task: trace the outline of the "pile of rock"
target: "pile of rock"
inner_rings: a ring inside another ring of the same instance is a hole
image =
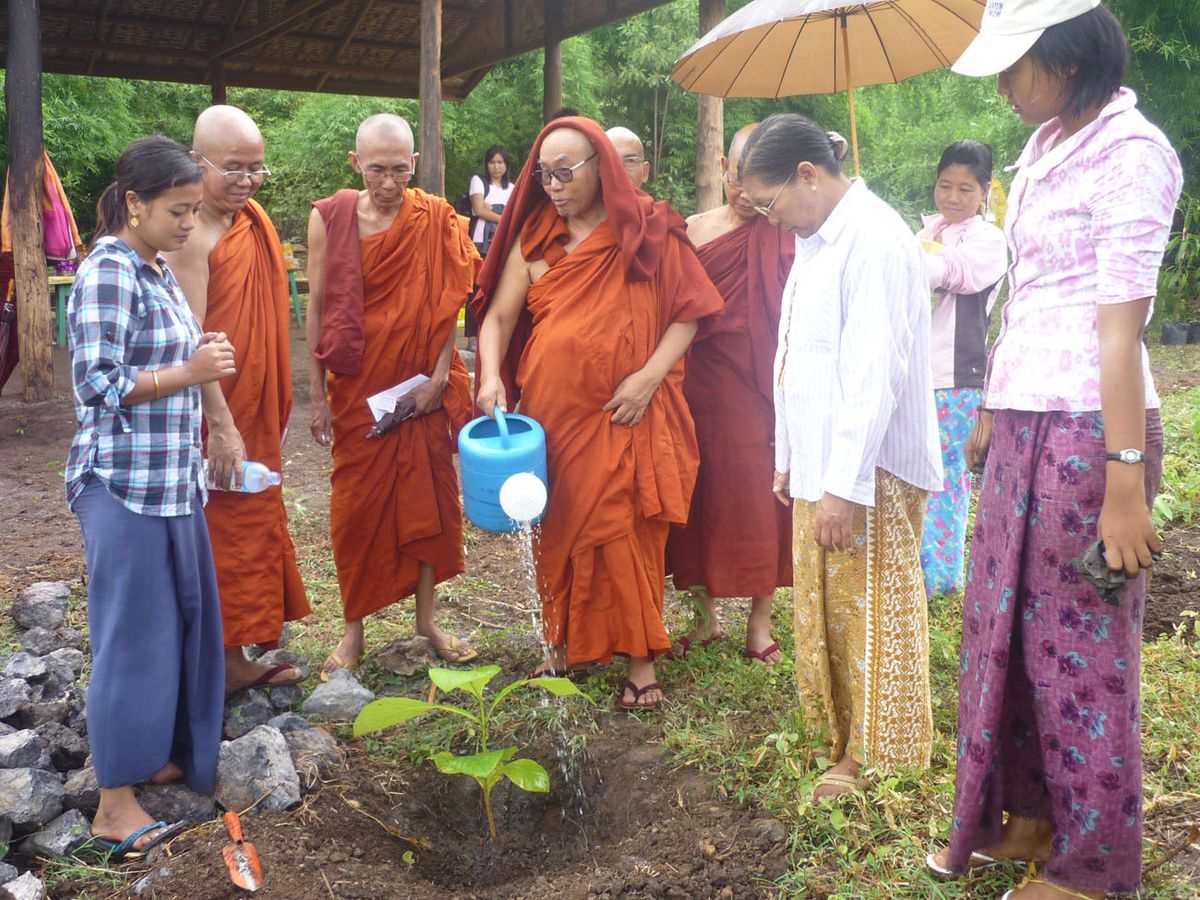
[[[20,630],[20,651],[0,661],[0,897],[42,898],[42,885],[32,873],[22,873],[13,862],[31,863],[39,856],[69,855],[88,839],[100,794],[87,743],[86,686],[78,681],[86,663],[83,634],[66,624],[70,590],[63,582],[41,582],[21,591],[12,606],[12,616]],[[315,691],[303,705],[304,717],[293,712],[303,694],[298,686],[240,692],[227,703],[215,798],[196,793],[182,784],[145,786],[138,799],[151,815],[167,821],[203,821],[216,816],[217,804],[228,809],[279,812],[295,806],[303,796],[345,763],[335,738],[306,719],[309,714],[331,720],[350,720],[374,696],[344,671]],[[265,663],[285,662],[305,668],[304,660],[287,650],[276,650],[259,657]]]

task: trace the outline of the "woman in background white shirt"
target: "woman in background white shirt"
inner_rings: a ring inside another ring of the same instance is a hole
[[[931,379],[929,291],[920,247],[901,217],[860,183],[842,175],[834,144],[821,127],[796,114],[767,117],[746,143],[741,164],[743,187],[760,212],[796,236],[796,259],[784,295],[776,363],[776,495],[794,508],[794,608],[797,680],[808,723],[823,731],[833,766],[819,778],[813,797],[836,796],[860,788],[859,769],[928,765],[932,740],[926,601],[918,553],[927,492],[942,487],[942,470]]]

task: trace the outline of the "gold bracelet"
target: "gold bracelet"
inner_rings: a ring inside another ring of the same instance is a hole
[[[160,386],[158,374],[157,370],[153,370],[151,373],[153,378],[155,390],[155,399],[160,399]]]

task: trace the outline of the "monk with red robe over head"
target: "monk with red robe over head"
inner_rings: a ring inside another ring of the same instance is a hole
[[[630,672],[619,701],[623,709],[653,709],[663,698],[654,673],[654,658],[671,648],[662,617],[665,545],[670,526],[686,520],[698,462],[694,428],[683,394],[683,357],[701,320],[721,311],[721,299],[700,265],[677,212],[634,189],[612,142],[592,119],[574,117],[552,121],[537,139],[500,224],[481,276],[476,305],[481,318],[478,403],[486,413],[515,406],[544,425],[547,443],[549,503],[536,540],[538,585],[550,658],[538,673],[628,656]]]
[[[253,494],[240,492],[243,460],[259,461],[275,472],[282,471],[282,449],[292,405],[289,341],[289,287],[280,239],[267,213],[252,197],[267,178],[263,137],[252,119],[240,109],[214,105],[200,114],[194,128],[193,151],[203,170],[203,203],[192,238],[181,250],[165,255],[204,331],[225,333],[235,349],[236,375],[203,387],[209,479],[213,487],[205,512],[218,577],[224,634],[227,693],[249,687],[294,685],[302,679],[300,669],[282,663],[268,666],[247,660],[242,647],[254,644],[268,648],[276,647],[285,622],[304,618],[310,611],[288,525],[281,486]]]
[[[417,160],[410,125],[398,116],[380,113],[361,123],[350,162],[363,179],[364,190],[343,190],[314,204],[308,232],[310,301],[307,324],[311,361],[311,430],[318,443],[332,447],[331,537],[345,620],[344,637],[322,666],[322,680],[338,669],[356,667],[364,650],[363,618],[415,593],[415,632],[428,638],[441,659],[464,663],[478,655],[467,643],[440,630],[434,618],[434,585],[464,571],[462,511],[453,459],[456,435],[472,414],[468,374],[453,344],[457,316],[473,286],[480,258],[458,216],[445,200],[408,187]],[[397,411],[376,425],[367,398],[419,375],[429,378],[397,403]]]
[[[752,597],[745,646],[746,655],[772,666],[779,661],[781,650],[770,634],[772,601],[776,588],[792,585],[791,514],[772,494],[774,419],[772,375],[783,292],[794,256],[794,240],[756,211],[742,190],[735,167],[755,123],[736,131],[720,162],[727,205],[688,218],[688,236],[697,246],[699,259],[726,301],[723,315],[706,323],[688,354],[684,391],[694,416],[700,449],[700,470],[687,525],[673,527],[668,544],[668,568],[678,591],[691,591],[698,607],[693,632],[676,640],[671,656],[683,659],[694,644],[707,645],[723,636],[713,600],[717,597]]]

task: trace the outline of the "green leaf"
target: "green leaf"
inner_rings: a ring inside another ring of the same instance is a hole
[[[527,681],[529,686],[543,689],[557,696],[579,696],[590,700],[576,685],[567,678],[561,677],[540,677]]]
[[[431,681],[441,690],[448,693],[457,690],[463,690],[481,700],[483,688],[502,670],[499,666],[491,665],[477,668],[464,670],[440,668],[431,668],[428,673]]]
[[[531,792],[546,793],[550,791],[550,779],[546,769],[532,759],[518,759],[501,766],[501,773],[524,791]]]
[[[459,756],[443,751],[433,755],[432,759],[439,772],[449,775],[466,775],[482,782],[492,777],[503,763],[507,753],[510,757],[514,750],[492,751],[463,756]]]
[[[439,708],[437,704],[410,698],[385,698],[371,702],[364,707],[354,721],[353,732],[355,737],[379,731],[411,720]]]

